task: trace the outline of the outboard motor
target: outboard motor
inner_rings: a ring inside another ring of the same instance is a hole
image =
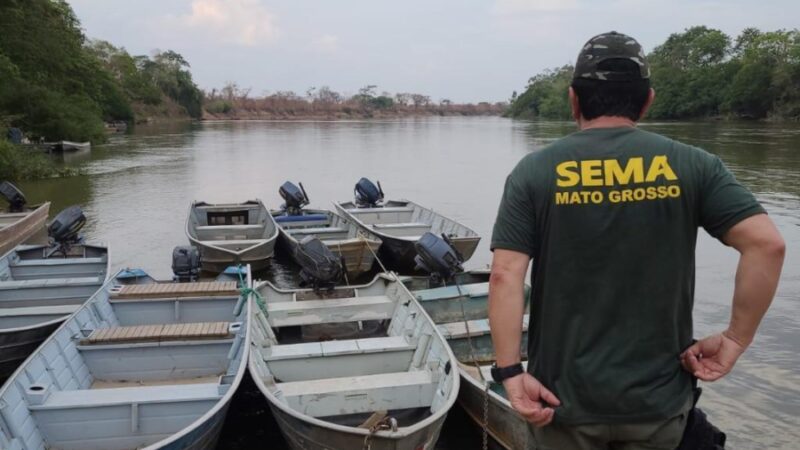
[[[179,282],[190,282],[195,281],[199,278],[201,263],[199,250],[193,246],[178,246],[173,249],[172,256],[172,268],[174,275],[173,280]]]
[[[356,206],[362,208],[379,206],[379,204],[384,198],[384,193],[379,181],[377,182],[377,186],[368,179],[363,177],[355,184],[354,193]]]
[[[6,200],[9,204],[8,212],[22,212],[27,201],[23,193],[13,184],[7,181],[0,183],[0,193]]]
[[[317,238],[313,236],[308,236],[301,240],[295,250],[295,259],[303,269],[300,274],[303,284],[312,286],[316,290],[325,287],[332,288],[343,275],[343,265],[340,259],[323,243]]]
[[[285,202],[282,208],[288,215],[300,215],[303,207],[309,204],[309,199],[301,182],[298,186],[288,181],[279,188],[279,193]]]
[[[432,233],[426,232],[414,245],[417,252],[415,259],[416,265],[415,270],[423,270],[443,280],[449,280],[453,278],[455,274],[463,271],[463,256],[457,251],[452,243],[447,236],[443,234],[439,237]]]
[[[59,212],[47,228],[48,234],[52,241],[59,244],[71,244],[80,242],[82,238],[79,233],[87,221],[83,212],[79,206],[73,205]]]

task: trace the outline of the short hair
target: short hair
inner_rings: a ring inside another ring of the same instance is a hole
[[[574,78],[571,85],[577,96],[582,114],[588,121],[603,116],[622,116],[637,122],[640,118],[642,110],[649,96],[650,80],[638,78],[640,67],[632,61],[624,59],[614,59],[601,62],[598,66],[599,70],[621,73],[631,72],[631,81],[613,81],[579,78]]]

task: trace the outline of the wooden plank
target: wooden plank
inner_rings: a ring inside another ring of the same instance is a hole
[[[229,337],[229,322],[202,322],[200,323],[187,323],[156,325],[141,325],[103,328],[94,330],[89,337],[83,340],[81,344],[118,343],[125,343],[155,341],[163,341],[193,339],[213,339]]]
[[[186,283],[156,283],[144,285],[130,285],[122,286],[119,291],[112,294],[113,299],[135,299],[188,297],[205,296],[234,296],[239,294],[237,283],[233,281],[228,282],[208,282]]]

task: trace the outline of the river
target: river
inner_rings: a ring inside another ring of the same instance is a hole
[[[204,122],[142,127],[127,135],[113,136],[108,144],[95,147],[89,155],[75,155],[65,163],[82,167],[86,175],[72,178],[21,183],[30,201],[52,200],[51,212],[72,204],[81,204],[88,216],[85,237],[110,244],[114,267],[141,267],[160,279],[170,277],[171,248],[188,243],[183,229],[191,200],[236,201],[258,197],[273,208],[281,203],[277,187],[286,180],[304,182],[313,206],[327,207],[332,200],[350,200],[355,181],[362,176],[380,180],[388,198],[408,197],[473,227],[484,239],[467,267],[482,267],[491,262],[488,241],[505,176],[521,157],[574,130],[574,124],[563,122],[523,122],[497,118],[422,118],[387,121]],[[797,318],[800,313],[800,124],[699,122],[695,123],[647,123],[642,127],[704,148],[721,156],[738,178],[756,193],[782,232],[789,248],[779,291],[753,345],[726,379],[706,385],[701,404],[713,422],[729,434],[729,449],[796,449],[800,440],[800,336]],[[737,254],[702,232],[698,243],[695,324],[697,337],[721,330],[726,326],[730,308]],[[280,448],[282,439],[249,382],[238,396],[220,448],[262,448],[265,440]],[[448,418],[438,449],[479,449],[480,435],[457,410]],[[278,264],[262,277],[286,280],[287,265]]]

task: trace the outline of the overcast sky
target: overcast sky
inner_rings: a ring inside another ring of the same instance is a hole
[[[251,88],[254,95],[288,89],[303,94],[310,86],[327,86],[350,95],[366,84],[377,84],[379,91],[424,93],[436,100],[446,98],[459,102],[498,101],[507,99],[513,90],[522,90],[528,78],[542,70],[572,62],[582,44],[592,35],[613,29],[635,36],[648,51],[665,40],[670,33],[701,24],[735,35],[749,25],[765,30],[800,27],[800,0],[593,0],[136,0],[69,0],[89,37],[107,40],[135,54],[149,54],[155,49],[174,49],[190,62],[195,80],[203,89],[219,88],[229,81]]]

